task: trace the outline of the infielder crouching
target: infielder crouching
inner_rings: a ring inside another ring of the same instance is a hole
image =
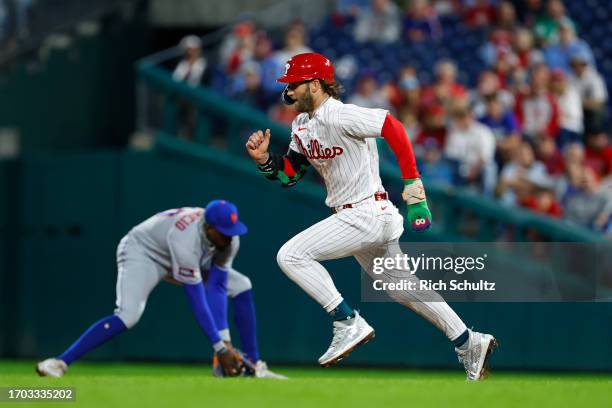
[[[384,109],[370,109],[342,103],[339,99],[339,85],[335,82],[333,65],[325,56],[315,53],[304,53],[292,57],[285,66],[285,74],[277,80],[288,85],[282,95],[284,102],[294,105],[300,114],[294,119],[288,152],[283,155],[269,153],[270,130],[258,131],[251,135],[246,145],[247,151],[265,177],[280,181],[284,187],[291,187],[300,180],[308,167],[313,166],[324,180],[328,194],[326,204],[334,214],[296,235],[280,248],[277,258],[281,270],[322,306],[334,319],[333,337],[330,347],[319,359],[320,365],[327,366],[337,363],[354,349],[374,337],[374,330],[342,297],[321,261],[354,256],[365,271],[372,274],[374,258],[400,255],[399,239],[403,231],[403,218],[388,197],[380,178],[376,137],[383,137],[396,155],[405,184],[403,196],[408,206],[408,221],[415,232],[423,232],[431,226],[431,217],[410,142],[402,124]],[[479,380],[486,376],[488,358],[496,343],[494,336],[468,330],[464,322],[435,291],[388,291],[393,299],[416,312],[440,329],[453,343],[459,358],[465,368],[468,380]],[[418,277],[397,269],[384,271],[383,278],[392,283],[400,278],[418,281]]]
[[[182,286],[199,325],[212,344],[215,353],[213,373],[218,376],[234,376],[242,373],[263,378],[287,378],[269,370],[258,354],[255,314],[250,279],[231,268],[239,247],[239,236],[247,232],[247,227],[239,221],[236,207],[228,201],[216,200],[209,203],[205,208],[189,207],[174,209],[159,213],[133,228],[121,241],[117,250],[118,275],[116,288],[117,296],[115,313],[96,322],[62,354],[55,358],[50,358],[38,363],[36,370],[41,376],[62,377],[67,370],[69,365],[90,351],[135,325],[143,314],[149,294],[161,280],[167,280]],[[231,347],[227,318],[227,296],[232,299],[234,310],[234,320],[239,333],[243,350],[246,355],[245,359]],[[203,281],[201,271],[205,272],[206,286]]]

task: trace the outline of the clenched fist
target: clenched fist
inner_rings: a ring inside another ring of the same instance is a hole
[[[270,129],[266,129],[265,132],[259,131],[252,133],[248,140],[246,144],[246,148],[248,153],[253,160],[258,164],[262,164],[266,163],[269,157],[268,149],[270,141]]]

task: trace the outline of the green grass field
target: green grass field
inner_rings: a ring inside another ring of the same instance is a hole
[[[494,373],[486,382],[467,384],[460,370],[444,372],[429,371],[335,368],[280,368],[278,371],[291,377],[290,381],[260,380],[250,378],[222,379],[211,378],[209,366],[135,363],[80,363],[75,365],[63,379],[39,378],[34,372],[34,362],[0,361],[0,386],[31,387],[75,387],[76,401],[68,403],[39,403],[38,406],[72,406],[116,408],[130,406],[155,407],[244,407],[333,408],[378,407],[450,407],[454,408],[482,406],[493,407],[612,407],[612,375],[571,374]],[[33,406],[28,403],[18,403],[18,407]]]

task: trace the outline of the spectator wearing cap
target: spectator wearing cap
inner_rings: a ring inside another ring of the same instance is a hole
[[[180,41],[179,46],[183,54],[182,58],[174,69],[172,76],[175,81],[184,82],[192,86],[197,86],[201,84],[207,65],[206,59],[202,56],[201,43],[200,38],[194,35],[190,35],[185,37]]]
[[[365,42],[388,43],[396,42],[400,38],[401,30],[401,14],[400,10],[396,4],[389,0],[372,0],[369,8],[358,14],[354,30],[354,37],[357,42]]]
[[[534,32],[541,46],[546,46],[550,44],[556,44],[559,40],[559,27],[564,24],[571,25],[575,31],[575,23],[567,16],[565,6],[561,0],[549,0],[546,4],[546,13],[538,18],[534,28]]]
[[[544,179],[548,176],[546,168],[542,162],[536,160],[532,146],[524,142],[514,152],[512,160],[502,170],[500,174],[498,189],[500,196],[501,202],[505,205],[513,206],[518,204],[531,193],[532,185],[532,180]]]
[[[373,73],[368,71],[363,73],[359,79],[356,86],[357,90],[348,100],[347,103],[367,108],[375,108],[390,109],[390,104],[387,96],[383,90],[379,86],[376,78]]]
[[[255,38],[254,33],[255,25],[250,21],[243,21],[235,25],[231,33],[225,37],[220,47],[219,55],[226,72],[230,76],[236,73],[244,62],[251,60],[253,55]]]
[[[173,71],[172,77],[175,81],[182,82],[194,87],[201,85],[207,64],[206,61],[202,55],[200,38],[194,35],[189,35],[180,40],[179,47],[183,53],[183,56]],[[197,123],[197,109],[190,103],[183,100],[179,100],[177,106],[178,107],[177,120],[178,125],[177,134],[182,137],[188,139],[192,139]]]
[[[458,179],[461,184],[478,189],[486,194],[492,194],[496,183],[496,168],[494,160],[495,148],[495,137],[488,127],[474,120],[467,107],[459,105],[452,109],[452,120],[446,144],[445,153],[448,158],[456,162],[458,166]]]
[[[570,64],[574,74],[571,81],[578,90],[582,102],[584,117],[584,128],[586,133],[597,133],[602,130],[606,115],[605,106],[608,99],[608,93],[605,82],[594,66],[589,63],[589,56],[584,52],[577,52],[570,57]]]
[[[560,128],[558,136],[556,140],[559,148],[563,148],[564,145],[570,142],[581,142],[583,133],[583,110],[580,96],[573,84],[569,83],[564,72],[558,69],[552,72],[551,90],[559,109],[559,124]]]
[[[584,161],[585,165],[595,171],[596,175],[601,178],[609,177],[612,173],[612,144],[611,144],[607,133],[602,131],[602,132],[587,134],[585,141],[585,154]]]
[[[442,29],[435,12],[431,6],[429,0],[415,0],[408,3],[403,21],[403,35],[405,40],[416,42],[434,38],[440,38],[442,34]]]
[[[571,69],[570,62],[571,56],[579,53],[584,55],[590,65],[594,66],[594,59],[592,51],[589,45],[584,41],[576,36],[573,25],[564,21],[559,26],[559,42],[555,44],[551,44],[545,47],[543,51],[545,60],[548,66],[552,69],[561,69],[567,74],[571,74]]]
[[[557,103],[550,91],[550,73],[548,69],[545,65],[541,64],[533,68],[531,72],[530,92],[527,96],[518,96],[516,107],[516,114],[522,129],[523,134],[532,142],[539,137],[549,137],[554,138],[557,136],[559,128],[559,115]]]
[[[521,136],[519,126],[512,110],[504,108],[503,104],[497,94],[495,93],[486,97],[486,113],[477,119],[482,123],[491,129],[496,139],[497,153],[499,161],[502,164],[509,160],[521,141]]]

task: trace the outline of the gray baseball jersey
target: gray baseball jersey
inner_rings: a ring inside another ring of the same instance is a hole
[[[239,237],[234,237],[230,246],[222,251],[217,250],[206,237],[203,230],[204,214],[204,209],[196,207],[183,207],[185,208],[172,209],[156,214],[133,228],[128,235],[141,245],[147,256],[170,272],[172,277],[182,283],[194,284],[202,280],[201,271],[209,269],[213,262],[224,269],[229,269],[239,248]]]
[[[292,138],[289,148],[305,156],[325,181],[327,192],[326,206],[335,207],[345,204],[356,203],[376,193],[385,191],[379,175],[379,161],[376,141],[372,138],[381,137],[381,131],[388,111],[383,109],[371,109],[345,103],[329,97],[313,114],[311,119],[307,113],[299,114],[292,123]]]

